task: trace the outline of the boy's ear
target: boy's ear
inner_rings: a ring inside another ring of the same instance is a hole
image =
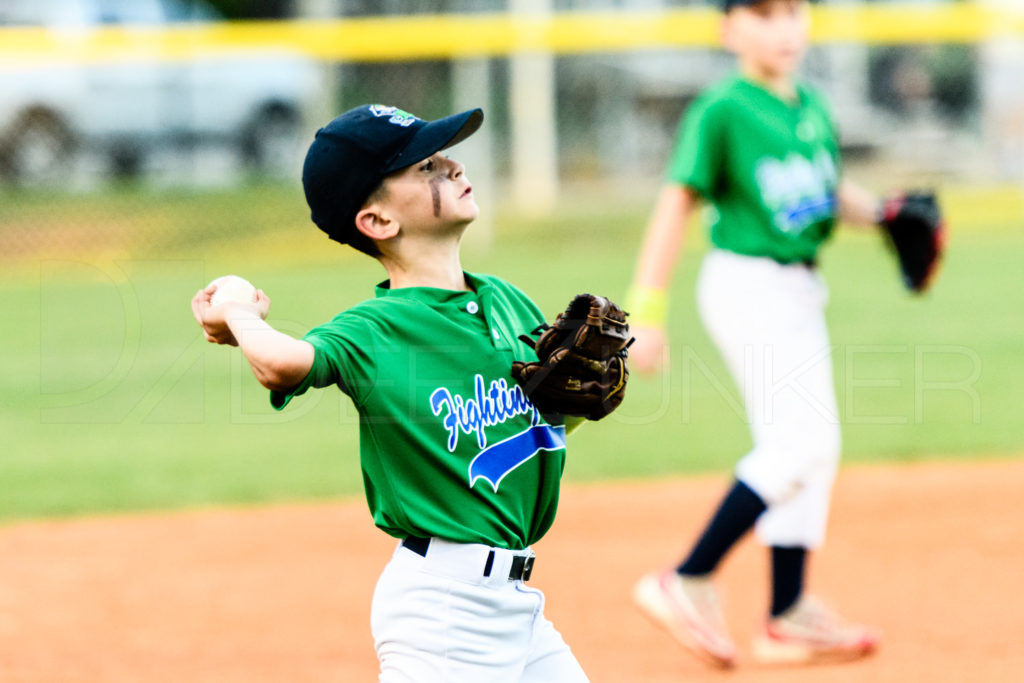
[[[399,223],[383,211],[379,204],[370,203],[358,212],[355,218],[356,227],[361,233],[374,240],[387,240],[398,234],[399,228]]]

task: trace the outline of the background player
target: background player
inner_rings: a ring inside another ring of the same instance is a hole
[[[879,221],[879,204],[870,194],[841,178],[835,130],[821,95],[793,78],[807,46],[810,15],[803,0],[724,0],[723,39],[738,59],[739,73],[707,89],[687,111],[664,185],[647,228],[628,302],[637,341],[631,352],[634,368],[656,369],[667,347],[664,326],[667,290],[690,217],[703,201],[712,204],[711,250],[702,264],[696,291],[700,316],[740,387],[753,433],[754,448],[737,463],[734,483],[693,548],[679,566],[643,577],[633,593],[639,607],[700,656],[724,667],[735,663],[735,648],[721,613],[710,577],[730,548],[756,523],[759,539],[771,549],[771,603],[769,617],[754,641],[753,656],[769,662],[802,662],[825,656],[860,656],[873,650],[878,639],[869,629],[846,622],[803,593],[806,553],[822,544],[840,449],[840,434],[824,310],[828,292],[815,266],[820,246],[838,219],[866,227]]]
[[[256,303],[209,306],[213,288],[199,291],[191,304],[210,342],[238,344],[260,382],[271,390],[271,403],[279,409],[310,388],[336,385],[351,397],[360,412],[360,450],[367,500],[377,527],[402,540],[380,578],[373,599],[371,623],[383,681],[586,681],[585,675],[558,632],[543,615],[543,593],[526,586],[534,560],[530,545],[546,533],[554,518],[565,455],[565,424],[543,418],[509,376],[513,360],[532,357],[533,350],[516,337],[545,321],[528,296],[498,277],[463,272],[459,256],[462,234],[479,212],[462,165],[437,152],[473,134],[484,118],[479,108],[429,123],[393,107],[373,105],[349,110],[319,131],[304,161],[303,184],[314,222],[332,238],[377,258],[390,278],[376,287],[376,297],[350,308],[298,340],[274,330],[264,321],[270,301],[261,291]]]

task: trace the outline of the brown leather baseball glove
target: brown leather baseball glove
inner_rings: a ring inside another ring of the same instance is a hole
[[[589,294],[580,294],[574,297],[564,312],[559,313],[552,325],[542,325],[532,331],[531,335],[521,335],[520,339],[534,347],[538,361],[515,361],[510,373],[522,387],[524,392],[542,414],[560,414],[598,420],[612,412],[622,402],[629,375],[627,365],[628,346],[632,343],[625,312],[607,298]]]

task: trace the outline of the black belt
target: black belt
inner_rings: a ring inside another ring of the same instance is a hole
[[[810,269],[813,269],[817,267],[817,261],[813,258],[809,259],[785,260],[773,257],[769,257],[773,260],[780,264],[785,266],[792,265],[800,265]]]
[[[513,559],[508,578],[511,581],[519,580],[528,581],[532,573],[535,556],[527,556],[515,555]],[[430,542],[430,538],[415,537],[411,536],[402,540],[401,544],[406,548],[421,556],[426,557]],[[482,571],[484,577],[490,577],[496,552],[492,549],[489,553]]]

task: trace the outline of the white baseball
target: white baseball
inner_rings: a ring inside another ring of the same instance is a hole
[[[211,305],[215,306],[229,302],[253,303],[256,299],[256,288],[249,282],[238,275],[226,275],[215,279],[209,284],[218,286],[211,297]]]

